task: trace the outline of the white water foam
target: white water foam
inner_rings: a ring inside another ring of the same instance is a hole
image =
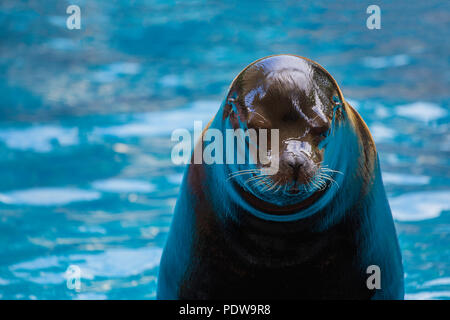
[[[79,143],[78,132],[78,128],[67,128],[50,125],[41,125],[21,129],[17,128],[1,129],[0,132],[0,141],[3,141],[10,149],[27,150],[44,153],[49,152],[57,145],[64,146],[71,146]]]
[[[395,197],[390,198],[389,201],[394,218],[400,221],[417,221],[431,219],[439,217],[443,211],[447,211],[450,210],[450,191],[435,191],[437,192],[428,191],[426,192],[420,192],[408,193]]]
[[[101,191],[117,193],[124,192],[135,192],[148,193],[154,191],[156,188],[156,186],[146,181],[131,179],[124,179],[112,178],[110,179],[94,181],[92,184],[93,188]]]
[[[101,193],[95,191],[72,188],[53,187],[55,188],[36,188],[12,191],[5,193],[0,193],[0,201],[6,204],[17,205],[44,206],[65,205],[73,202],[86,201],[91,201],[99,199],[101,197]]]
[[[426,102],[419,101],[411,104],[402,105],[395,107],[395,110],[398,115],[420,121],[425,122],[433,121],[441,118],[447,116],[447,110],[434,103]]]

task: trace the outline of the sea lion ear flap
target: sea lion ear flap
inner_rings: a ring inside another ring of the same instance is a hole
[[[237,93],[233,91],[231,91],[226,99],[224,109],[223,119],[229,118],[232,125],[234,129],[240,128],[245,120],[246,120],[246,114],[245,112],[240,105]]]
[[[227,97],[223,103],[224,104],[223,111],[223,120],[227,119],[231,114],[233,112],[233,108],[232,105]]]
[[[334,95],[333,98],[333,104],[334,102],[333,109],[333,121],[337,120],[338,121],[344,119],[345,117],[347,105],[347,102],[342,99],[337,95]]]
[[[237,111],[236,108],[238,107],[236,106],[237,94],[234,92],[230,91],[227,97],[226,96],[225,105],[224,118],[231,116]]]
[[[338,94],[334,95],[333,96],[332,101],[333,99],[332,116],[331,125],[326,135],[329,136],[333,134],[340,121],[341,121],[346,118],[345,107],[346,102],[341,99]]]

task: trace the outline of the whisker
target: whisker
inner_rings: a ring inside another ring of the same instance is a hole
[[[258,172],[242,172],[244,173],[239,173],[232,176],[229,176],[228,179],[230,179],[234,178],[238,176],[251,174],[256,173]]]
[[[339,184],[334,179],[329,176],[324,176],[326,177],[322,177],[322,178],[327,180],[331,182],[332,183],[336,184],[339,189]]]
[[[318,182],[319,188],[321,190],[325,189],[326,187],[326,182],[322,179],[321,178]]]
[[[244,170],[240,170],[230,173],[229,176],[232,176],[238,174],[250,172],[257,172],[261,170],[259,169],[248,169]]]
[[[332,172],[340,174],[344,175],[343,174],[341,171],[335,170],[328,168],[324,167],[320,170],[327,172]]]
[[[228,180],[236,177],[242,175],[256,173],[260,172],[260,170],[258,169],[252,169],[250,170],[242,170],[231,173],[227,179]]]
[[[321,191],[325,189],[326,187],[326,183],[323,183],[325,182],[321,179],[317,182],[318,186],[318,190]]]
[[[331,179],[333,178],[329,175],[324,173],[320,173],[316,175],[319,177],[327,178],[331,178]]]
[[[330,181],[332,183],[336,183],[336,181],[331,178],[327,177],[321,177],[322,181],[326,184],[326,181]]]
[[[268,191],[272,184],[270,182],[267,184],[266,185],[263,190],[260,191],[264,192]]]
[[[275,193],[276,193],[282,188],[282,184],[281,183],[277,189],[276,189]]]
[[[266,184],[265,179],[267,178],[263,177],[254,184],[253,183],[253,187],[255,187],[261,184]]]
[[[263,178],[265,177],[261,175],[257,175],[252,177],[251,177],[246,180],[246,184],[248,182],[250,182],[254,180],[258,180]]]
[[[320,180],[318,181],[311,181],[311,184],[317,188],[320,189],[321,188],[320,185]]]
[[[272,186],[272,187],[267,190],[268,191],[272,190],[278,185],[279,181],[275,182]]]
[[[267,189],[269,188],[273,185],[273,181],[270,179],[266,177],[263,178],[263,183],[266,184],[266,188],[263,190],[264,192],[269,190]]]
[[[249,180],[249,183],[253,183],[252,186],[252,187],[254,186],[264,178],[265,177],[257,176],[256,178],[251,180],[250,182]]]
[[[327,180],[334,182],[336,182],[335,179],[334,180],[331,176],[327,175],[320,174],[319,177],[320,177]]]

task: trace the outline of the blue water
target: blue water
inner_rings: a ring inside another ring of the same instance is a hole
[[[366,29],[366,9],[369,4],[362,1],[237,1],[215,2],[193,1],[29,1],[1,0],[0,7],[0,299],[155,299],[158,264],[170,223],[184,167],[172,165],[170,134],[176,128],[192,128],[194,120],[208,121],[218,108],[230,82],[240,70],[255,59],[274,53],[291,53],[310,57],[325,66],[340,84],[345,96],[358,110],[369,126],[377,144],[384,180],[398,231],[405,269],[406,299],[450,299],[450,143],[449,46],[448,37],[450,9],[448,1],[376,1],[382,11],[382,30]],[[66,8],[70,3],[81,6],[82,30],[66,29]],[[81,268],[81,290],[67,288],[65,273],[70,264]]]

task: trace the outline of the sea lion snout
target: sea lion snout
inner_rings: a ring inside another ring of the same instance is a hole
[[[289,140],[284,142],[286,146],[281,154],[280,161],[280,172],[284,175],[287,184],[293,184],[293,188],[296,189],[299,184],[305,184],[314,174],[317,165],[311,157],[312,148],[310,144],[306,142],[297,140]]]

